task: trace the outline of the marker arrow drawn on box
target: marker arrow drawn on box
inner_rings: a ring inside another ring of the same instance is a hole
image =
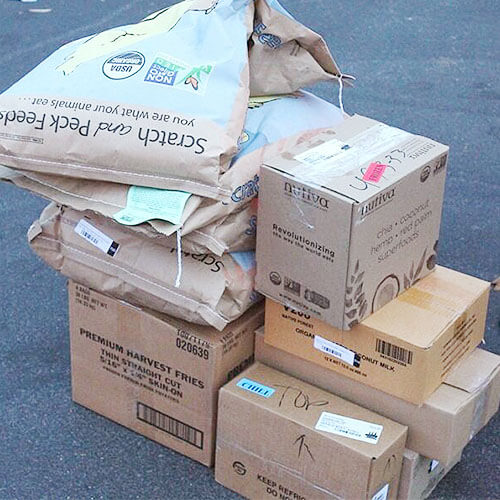
[[[300,457],[302,453],[303,449],[305,449],[313,461],[315,461],[314,457],[311,452],[309,447],[305,442],[305,434],[303,434],[297,438],[294,442],[293,445],[298,444],[298,457]]]

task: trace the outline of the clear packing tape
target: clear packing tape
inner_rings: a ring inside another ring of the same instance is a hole
[[[376,157],[396,147],[404,141],[412,138],[412,134],[397,128],[386,125],[382,123],[378,123],[352,137],[347,141],[343,141],[336,138],[329,139],[326,135],[321,139],[321,143],[304,151],[293,158],[300,163],[295,167],[290,169],[291,173],[296,176],[297,180],[322,186],[327,185],[336,178],[356,170]]]

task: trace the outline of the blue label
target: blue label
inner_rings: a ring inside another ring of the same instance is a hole
[[[275,389],[269,387],[259,383],[246,378],[242,378],[236,385],[241,388],[248,391],[266,398],[270,398],[274,393]]]
[[[244,251],[230,252],[231,257],[235,260],[238,265],[246,272],[247,272],[254,268],[256,264],[255,253],[254,249],[249,251]]]

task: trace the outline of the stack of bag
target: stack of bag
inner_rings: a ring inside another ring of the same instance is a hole
[[[295,21],[276,1],[222,0],[189,0],[152,14],[139,23],[109,30],[63,46],[1,96],[0,161],[10,169],[2,170],[2,177],[53,201],[28,233],[31,247],[51,266],[80,283],[135,304],[220,329],[236,319],[259,298],[253,291],[256,208],[255,199],[259,186],[259,167],[264,159],[304,140],[313,129],[331,126],[344,119],[340,109],[300,89],[319,80],[343,79],[322,38]],[[215,265],[210,275],[204,276],[208,261]]]
[[[0,178],[52,201],[27,233],[30,245],[38,255],[68,278],[73,400],[210,467],[215,462],[215,480],[249,498],[362,498],[375,500],[425,498],[449,469],[459,461],[463,448],[497,411],[500,398],[500,357],[477,348],[484,334],[489,283],[436,265],[448,147],[358,115],[350,117],[335,106],[301,89],[323,79],[344,86],[351,79],[340,72],[322,38],[293,19],[276,0],[187,0],[150,15],[137,24],[115,28],[65,45],[0,96]]]

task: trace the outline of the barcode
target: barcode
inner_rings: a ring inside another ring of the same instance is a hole
[[[74,230],[77,234],[104,252],[113,257],[114,257],[119,247],[119,244],[91,224],[86,219],[81,219],[75,227]]]
[[[87,239],[96,245],[100,244],[99,243],[99,240],[88,233],[84,230],[81,230],[80,234]]]
[[[405,364],[412,364],[413,352],[409,350],[400,347],[389,343],[380,339],[376,339],[376,351],[395,360],[399,361]]]
[[[200,449],[203,449],[203,432],[170,416],[167,415],[140,402],[137,402],[137,417],[138,419],[188,443]]]

